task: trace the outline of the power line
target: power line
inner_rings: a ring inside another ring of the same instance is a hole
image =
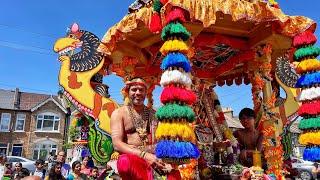
[[[13,43],[8,41],[0,40],[0,46],[7,47],[9,48],[21,50],[34,52],[36,53],[55,56],[57,55],[50,50],[39,47],[33,46],[27,45],[29,46],[19,44],[17,43]]]

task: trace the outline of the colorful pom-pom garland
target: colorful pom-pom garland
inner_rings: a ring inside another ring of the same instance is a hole
[[[299,143],[308,146],[304,151],[303,157],[305,160],[316,161],[320,160],[320,153],[318,145],[320,145],[320,105],[320,101],[319,97],[320,93],[318,85],[320,84],[320,65],[319,60],[315,59],[320,53],[320,48],[313,46],[317,40],[314,34],[310,31],[305,31],[295,36],[293,40],[293,44],[297,49],[294,54],[294,59],[300,63],[295,62],[293,63],[297,63],[296,70],[297,74],[302,74],[296,83],[296,87],[303,88],[302,91],[298,97],[298,100],[303,103],[299,108],[298,112],[299,116],[305,117],[299,122],[299,127],[303,132],[299,137]]]
[[[187,141],[195,143],[196,142],[196,138],[193,130],[187,123],[181,122],[175,122],[171,123],[165,122],[160,122],[157,128],[155,135],[157,139],[169,139],[174,140],[178,139],[182,141]]]
[[[164,162],[176,164],[186,164],[191,159],[199,158],[199,151],[195,145],[190,142],[195,142],[195,135],[192,128],[188,123],[194,122],[195,115],[191,107],[188,106],[196,101],[196,95],[189,90],[192,83],[190,72],[191,70],[191,66],[189,61],[185,55],[188,54],[189,48],[186,42],[190,37],[191,35],[181,23],[185,22],[184,11],[183,9],[176,7],[172,7],[166,14],[165,26],[162,30],[161,38],[165,41],[159,51],[166,57],[162,60],[161,69],[164,71],[161,77],[160,84],[164,89],[161,95],[161,100],[164,105],[157,110],[156,115],[160,122],[160,123],[156,131],[156,138],[158,142],[156,148],[156,156],[164,161]]]
[[[168,53],[163,60],[160,67],[163,70],[168,70],[170,68],[181,68],[187,73],[191,71],[191,67],[189,62],[187,58],[184,54],[180,53]]]
[[[171,103],[179,101],[187,104],[190,105],[194,104],[196,100],[196,95],[193,91],[178,87],[173,86],[169,86],[164,88],[161,94],[160,99],[163,104]]]
[[[184,119],[188,122],[192,123],[195,119],[195,114],[192,109],[192,108],[186,105],[170,104],[166,104],[158,109],[156,113],[156,117],[157,117],[159,121],[175,121],[173,120],[180,121],[184,121]]]

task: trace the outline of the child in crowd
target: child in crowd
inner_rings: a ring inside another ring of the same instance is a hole
[[[42,179],[40,180],[44,180],[46,175],[46,169],[44,169],[44,161],[40,159],[36,160],[35,164],[36,168],[34,172],[33,173],[34,176],[38,176]]]
[[[94,180],[98,179],[99,175],[99,171],[97,167],[95,166],[91,169],[90,180]]]

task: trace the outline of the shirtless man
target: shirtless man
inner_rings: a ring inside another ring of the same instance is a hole
[[[263,138],[262,133],[255,129],[255,115],[253,110],[249,108],[245,108],[240,111],[239,116],[240,121],[244,128],[245,129],[238,130],[234,132],[234,135],[237,139],[240,145],[240,155],[239,160],[241,164],[247,167],[249,167],[253,166],[253,151],[257,150],[261,152],[262,148],[262,142]]]
[[[117,162],[117,166],[119,174],[124,180],[131,179],[145,179],[147,180],[152,179],[152,169],[158,171],[156,172],[164,173],[168,166],[156,158],[155,154],[153,153],[154,149],[152,145],[154,139],[152,137],[154,133],[156,122],[154,116],[154,110],[146,107],[144,103],[146,95],[147,86],[143,79],[139,78],[135,78],[127,82],[124,91],[128,95],[129,101],[128,105],[126,105],[117,109],[112,113],[111,120],[111,133],[114,149],[121,154]]]

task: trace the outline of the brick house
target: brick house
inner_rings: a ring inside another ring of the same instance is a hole
[[[68,117],[67,109],[62,105],[62,101],[57,96],[24,92],[20,92],[18,88],[13,91],[0,89],[0,152],[7,155],[20,156],[26,157],[32,159],[46,159],[50,151],[56,152],[62,149],[66,135],[65,125],[67,121]]]

